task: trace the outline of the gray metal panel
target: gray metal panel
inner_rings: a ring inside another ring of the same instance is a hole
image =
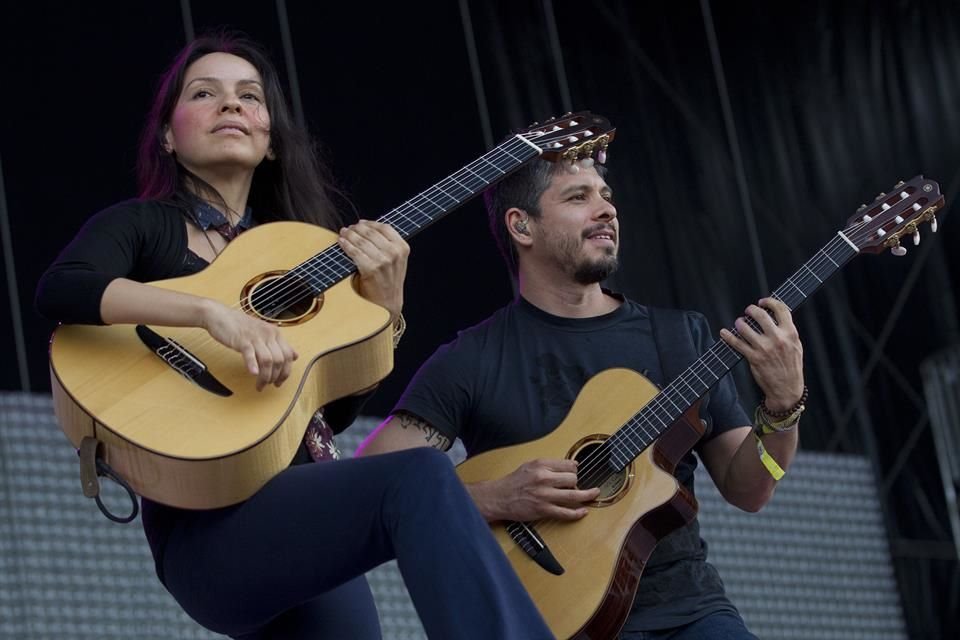
[[[703,536],[709,543],[709,559],[719,570],[730,596],[755,634],[764,639],[902,639],[907,637],[876,486],[869,463],[861,456],[801,452],[769,505],[756,515],[743,512],[725,502],[702,467],[697,469],[696,482]]]
[[[103,518],[93,501],[84,498],[80,490],[76,455],[56,423],[49,395],[0,392],[0,640],[93,639],[198,639],[223,637],[204,630],[184,614],[156,578],[151,557],[139,522],[121,526]],[[368,576],[379,608],[385,640],[415,640],[424,637],[421,626],[394,562],[372,571]],[[125,495],[104,482],[107,502],[123,513]],[[351,455],[356,445],[356,436],[344,439]],[[374,420],[363,423],[368,432]]]
[[[953,345],[930,356],[921,363],[921,372],[923,379],[924,393],[929,409],[936,453],[942,479],[946,505],[957,553],[960,558],[960,511],[957,498],[960,487],[960,345]]]
[[[0,392],[0,640],[28,640],[52,638],[214,638],[184,615],[155,578],[149,553],[139,525],[111,524],[80,492],[75,455],[54,421],[49,396]],[[720,569],[731,597],[760,638],[886,639],[906,637],[875,487],[868,464],[860,457],[801,452],[772,503],[759,514],[745,514],[724,503],[701,469],[697,481],[704,535],[710,542],[710,558]],[[418,640],[426,637],[393,561],[369,573],[386,640]],[[344,454],[349,455],[378,422],[365,417],[337,439]],[[459,443],[453,459],[463,459]]]
[[[117,525],[103,518],[93,501],[83,498],[80,488],[76,455],[55,422],[49,396],[14,393],[0,394],[0,450],[4,456],[0,486],[0,532],[10,532],[0,550],[0,566],[3,570],[0,580],[0,638],[12,640],[87,638],[201,639],[219,637],[200,628],[183,613],[156,579],[151,558],[139,522],[129,525]],[[118,511],[125,506],[116,499]],[[10,608],[14,609],[9,620],[6,614]]]

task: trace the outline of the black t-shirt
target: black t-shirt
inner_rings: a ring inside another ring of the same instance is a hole
[[[563,420],[585,382],[594,375],[609,368],[622,367],[637,371],[662,388],[666,384],[647,308],[626,299],[613,313],[585,319],[561,318],[545,312],[520,297],[477,326],[461,332],[455,340],[439,348],[415,375],[394,410],[415,414],[451,439],[461,438],[469,455],[538,438],[554,430]],[[675,627],[720,609],[732,609],[715,568],[706,563],[706,544],[700,539],[697,521],[665,537],[655,548],[642,578],[635,604],[624,630],[649,630]],[[697,446],[727,430],[750,423],[739,404],[733,379],[727,376],[711,391],[703,416],[707,422],[707,433]],[[703,315],[686,311],[683,316],[697,353],[702,353],[715,342]],[[690,451],[678,464],[675,476],[693,492],[693,474],[698,458]]]

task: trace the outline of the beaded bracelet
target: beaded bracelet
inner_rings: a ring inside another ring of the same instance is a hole
[[[808,398],[808,389],[806,385],[804,385],[802,394],[799,400],[791,407],[785,410],[779,411],[773,411],[769,409],[765,403],[765,397],[760,400],[760,407],[765,414],[772,419],[785,418],[795,413],[804,406]]]
[[[777,421],[768,420],[759,404],[755,410],[753,423],[754,427],[754,432],[761,436],[776,433],[782,433],[790,431],[796,428],[801,415],[805,409],[805,405],[801,405],[795,412],[783,420]]]

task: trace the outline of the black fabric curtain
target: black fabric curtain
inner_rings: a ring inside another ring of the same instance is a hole
[[[918,368],[925,356],[960,339],[955,297],[959,262],[951,249],[960,229],[950,215],[960,182],[960,7],[954,2],[709,3],[690,0],[678,3],[528,1],[507,3],[469,2],[492,129],[499,132],[573,108],[603,113],[619,128],[608,162],[622,225],[623,265],[610,284],[631,297],[653,304],[700,309],[717,327],[730,325],[748,304],[776,288],[840,230],[859,205],[919,173],[938,181],[947,199],[936,236],[924,225],[920,246],[907,242],[907,256],[857,256],[795,314],[804,341],[810,400],[802,425],[802,448],[870,455],[886,502],[890,536],[914,637],[935,637],[957,624],[958,580],[939,477]],[[759,400],[745,364],[735,371],[746,407]]]
[[[243,30],[269,47],[313,132],[317,134],[353,204],[367,217],[377,217],[473,158],[508,131],[568,110],[589,109],[608,117],[619,129],[608,162],[622,224],[623,265],[609,285],[644,303],[702,310],[717,330],[780,284],[846,225],[860,204],[920,173],[938,181],[947,201],[936,237],[924,225],[921,244],[901,259],[887,254],[854,258],[795,314],[805,346],[810,399],[801,429],[802,448],[869,456],[878,477],[908,624],[914,638],[951,637],[960,624],[960,579],[919,371],[923,358],[960,341],[955,293],[960,263],[953,246],[960,235],[960,219],[952,215],[960,184],[960,7],[956,0],[869,0],[788,2],[681,0],[665,4],[624,0],[539,0],[382,3],[233,2],[207,0],[176,3],[57,3],[7,3],[0,22],[8,89],[0,126],[4,202],[14,243],[3,261],[9,313],[0,315],[4,353],[16,354],[12,318],[22,323],[30,380],[13,364],[0,370],[0,388],[48,391],[46,348],[52,326],[31,310],[32,291],[42,271],[90,214],[133,193],[134,145],[157,77],[189,33],[229,25]],[[405,313],[410,324],[393,371],[364,410],[384,416],[423,360],[441,343],[508,300],[511,290],[477,201],[412,241]],[[734,372],[747,409],[759,400],[745,364]]]

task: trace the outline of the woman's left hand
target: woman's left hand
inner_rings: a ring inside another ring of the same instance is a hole
[[[775,411],[791,407],[800,399],[804,387],[803,364],[803,348],[789,308],[782,302],[773,298],[763,298],[755,305],[748,306],[745,312],[760,328],[759,332],[749,325],[743,317],[736,320],[735,326],[740,336],[735,335],[726,329],[720,330],[720,336],[725,342],[744,356],[748,361],[754,378],[763,391],[767,407]]]
[[[403,302],[403,288],[409,252],[409,246],[396,230],[388,224],[366,220],[362,220],[357,223],[341,229],[338,241],[339,245],[345,253],[357,266],[359,274],[360,293],[367,299],[387,309],[391,314],[392,320],[396,320],[402,310]]]

